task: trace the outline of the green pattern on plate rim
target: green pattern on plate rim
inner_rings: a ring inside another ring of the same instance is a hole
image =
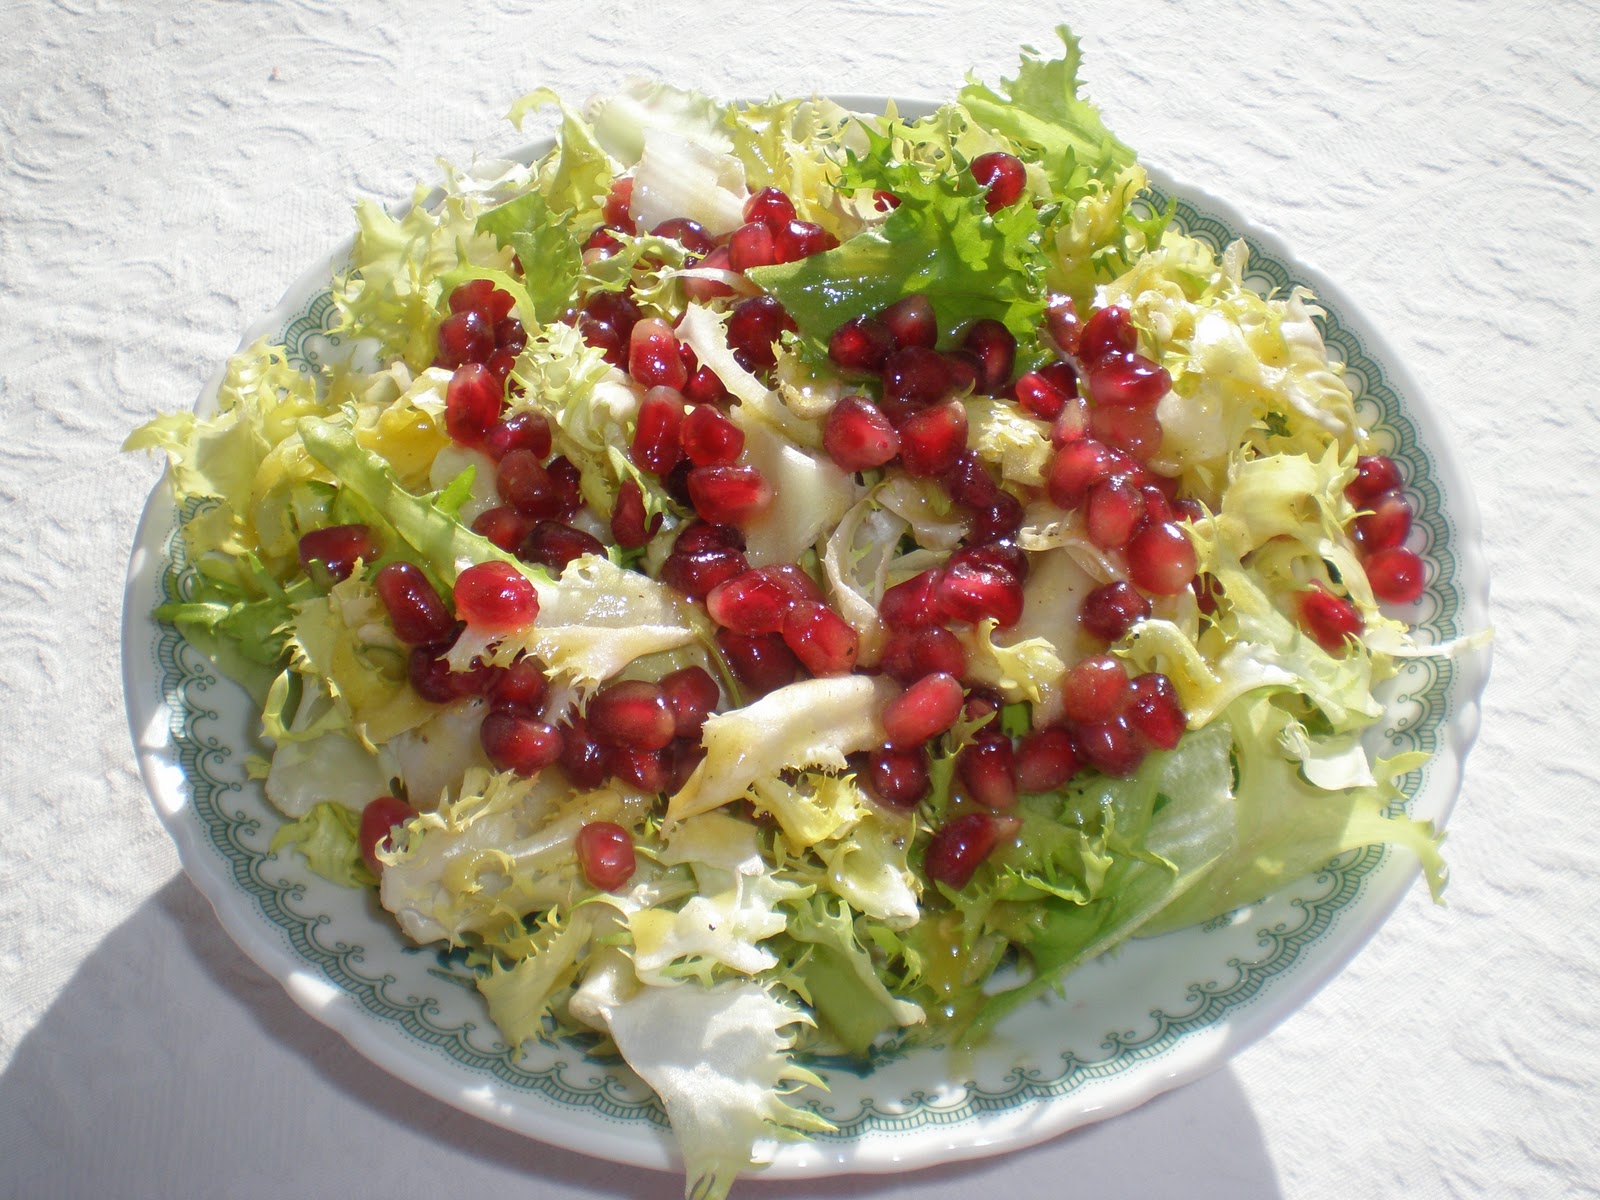
[[[320,884],[266,854],[265,801],[244,791],[241,747],[218,731],[218,711],[207,701],[219,684],[214,667],[170,627],[157,625],[153,653],[172,743],[207,843],[258,916],[302,963],[421,1053],[440,1056],[468,1075],[600,1119],[666,1128],[660,1103],[615,1061],[591,1058],[576,1043],[544,1048],[522,1061],[494,1035],[485,1040],[486,1016],[463,1017],[436,994],[417,994],[418,981],[448,984],[453,994],[467,981],[453,960],[429,948],[404,950],[433,964],[402,982],[393,971],[371,969],[366,948],[339,938],[312,893]],[[1345,855],[1275,899],[1175,937],[1231,937],[1208,977],[1190,982],[1168,1004],[1131,1015],[1140,1028],[1103,1027],[1094,1055],[1052,1046],[997,1078],[950,1080],[943,1069],[916,1085],[891,1069],[917,1057],[893,1045],[868,1067],[830,1058],[809,1062],[837,1091],[810,1104],[838,1127],[818,1140],[842,1142],[872,1134],[901,1134],[972,1121],[1056,1100],[1133,1071],[1222,1025],[1287,978],[1351,911],[1391,852],[1371,846]],[[1383,450],[1402,463],[1423,553],[1434,569],[1414,623],[1434,642],[1460,635],[1464,594],[1458,532],[1448,515],[1442,475],[1389,378],[1328,298],[1318,298],[1327,313],[1322,325],[1331,356],[1342,362],[1362,416]],[[1461,698],[1453,659],[1422,659],[1405,665],[1390,698],[1389,748],[1435,751]],[[311,295],[278,332],[293,365],[307,374],[339,341],[328,334],[336,315],[327,290]],[[1218,250],[1242,234],[1221,217],[1186,198],[1177,198],[1175,225]],[[1248,282],[1262,290],[1287,288],[1299,281],[1289,266],[1245,235],[1251,247]],[[167,598],[183,595],[188,585],[181,543],[169,530],[161,589]],[[1420,792],[1432,764],[1405,778],[1407,796]],[[875,1098],[869,1092],[881,1077],[890,1090]]]

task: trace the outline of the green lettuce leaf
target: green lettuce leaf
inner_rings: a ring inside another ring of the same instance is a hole
[[[359,841],[360,814],[341,804],[326,802],[315,805],[300,819],[283,824],[275,833],[269,845],[269,852],[276,854],[288,848],[298,850],[314,873],[339,885],[352,888],[376,886],[377,881],[361,855]]]

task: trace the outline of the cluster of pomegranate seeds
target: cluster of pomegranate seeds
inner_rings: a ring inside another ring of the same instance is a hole
[[[1413,511],[1403,492],[1403,482],[1397,463],[1385,456],[1363,456],[1357,460],[1357,477],[1345,488],[1348,499],[1361,511],[1354,521],[1353,538],[1362,555],[1368,580],[1378,601],[1405,605],[1419,599],[1425,587],[1425,570],[1420,556],[1403,546],[1413,522]]]

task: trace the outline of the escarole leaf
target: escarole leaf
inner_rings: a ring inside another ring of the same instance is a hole
[[[269,852],[276,854],[290,847],[301,853],[314,873],[339,885],[353,888],[374,886],[377,881],[363,859],[359,845],[360,814],[336,802],[324,802],[313,807],[297,820],[282,825],[275,833],[269,845]]]

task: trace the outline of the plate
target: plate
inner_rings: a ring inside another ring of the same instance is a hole
[[[664,1169],[678,1162],[661,1105],[618,1060],[593,1057],[579,1044],[537,1045],[521,1059],[498,1037],[464,968],[447,953],[409,945],[370,895],[337,887],[266,851],[278,818],[244,768],[246,757],[262,752],[249,700],[173,630],[151,620],[152,608],[187,587],[173,504],[164,482],[151,497],[138,530],[125,595],[123,663],[127,708],[142,775],[186,869],[234,940],[305,1008],[382,1068],[447,1103],[532,1137],[604,1158]],[[1344,855],[1290,889],[1200,927],[1133,944],[1074,973],[1067,996],[1042,999],[1012,1014],[992,1041],[974,1052],[889,1050],[865,1068],[842,1058],[806,1061],[830,1088],[808,1100],[838,1131],[778,1148],[768,1176],[793,1177],[906,1169],[1014,1149],[1121,1112],[1213,1069],[1282,1020],[1346,963],[1413,886],[1415,862],[1381,847]],[[1422,394],[1379,335],[1332,284],[1222,202],[1152,171],[1155,192],[1175,200],[1177,226],[1218,248],[1241,236],[1251,247],[1249,282],[1260,290],[1308,285],[1326,311],[1322,330],[1382,451],[1399,461],[1416,517],[1411,543],[1428,562],[1428,586],[1411,615],[1421,638],[1437,643],[1486,627],[1488,586],[1475,501]],[[1389,718],[1373,731],[1373,750],[1428,750],[1429,763],[1405,779],[1407,812],[1444,823],[1477,728],[1488,654],[1410,661],[1385,694]],[[280,341],[301,371],[339,350],[325,265],[308,272],[243,342],[264,334]],[[882,111],[882,99],[844,97],[847,106]],[[216,379],[199,403],[214,399]]]

